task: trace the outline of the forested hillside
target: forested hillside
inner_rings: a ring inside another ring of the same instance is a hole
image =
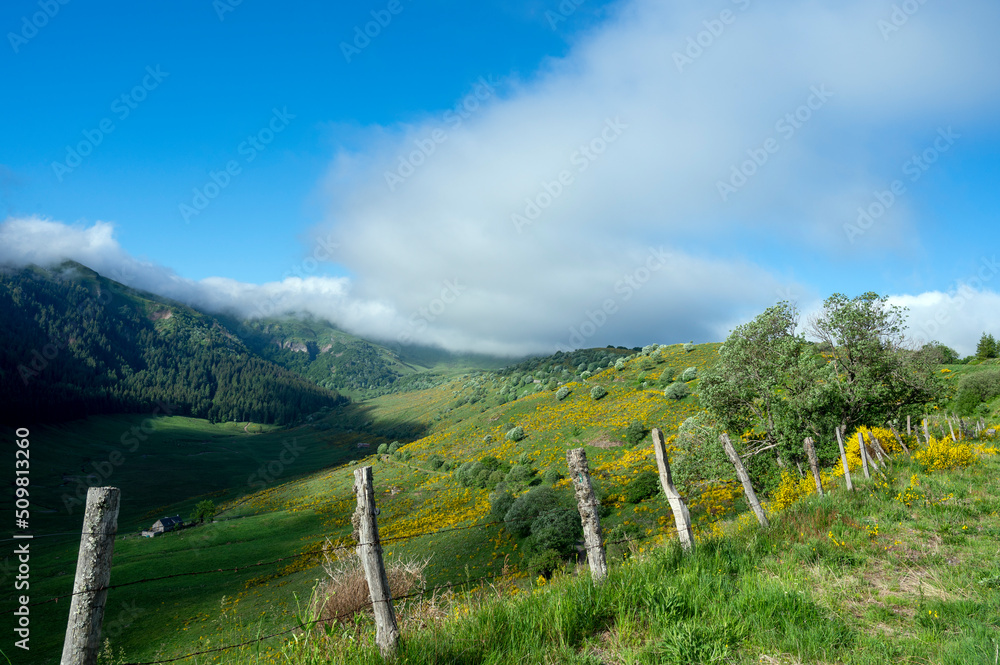
[[[66,263],[56,269],[29,268],[0,274],[0,417],[4,422],[63,421],[100,413],[151,412],[168,404],[173,413],[204,418],[214,421],[241,420],[285,424],[311,412],[343,402],[345,398],[257,355],[218,320],[181,304],[127,288],[76,263]]]

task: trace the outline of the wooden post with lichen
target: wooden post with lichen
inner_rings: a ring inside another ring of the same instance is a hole
[[[750,478],[742,461],[732,444],[727,434],[723,433],[720,437],[722,444],[727,455],[734,466],[738,477],[742,483],[745,495],[761,526],[768,527],[769,523],[752,486]]]
[[[357,496],[357,507],[352,517],[353,535],[357,543],[356,551],[361,561],[368,585],[373,608],[376,627],[376,643],[383,657],[387,659],[394,657],[398,650],[400,636],[383,561],[376,516],[377,512],[374,495],[372,467],[368,466],[354,470],[355,479],[354,490]]]
[[[808,460],[817,488],[817,492],[820,496],[824,495],[821,476],[819,469],[817,456],[813,439],[807,436],[804,441],[804,447],[807,454]]]
[[[596,499],[591,483],[587,458],[583,447],[567,451],[567,462],[574,489],[583,528],[585,545],[591,576],[595,583],[601,583],[607,576],[608,571],[599,516],[599,504]]]
[[[868,460],[866,445],[863,439],[862,433],[858,431],[859,452],[862,462],[864,475],[867,480],[871,478],[869,467]]]
[[[957,438],[952,423],[950,416],[947,420],[950,432],[950,435],[953,441],[953,442],[957,442]]]
[[[65,665],[96,665],[100,646],[100,636],[110,577],[114,541],[120,502],[120,489],[112,487],[93,487],[88,490],[76,571],[65,639],[60,664]]]
[[[925,417],[922,421],[925,437],[925,444],[930,444],[930,437],[929,430],[928,421]]]
[[[843,467],[846,484],[846,486],[849,491],[853,491],[853,487],[849,465],[843,440],[840,426],[835,428]]]
[[[907,414],[907,434],[909,437],[912,433],[911,428],[911,416]]]
[[[659,428],[652,428],[652,434],[653,446],[658,468],[661,486],[673,513],[679,541],[683,548],[689,551],[693,549],[694,540],[689,511],[683,499],[673,484],[669,462],[665,448],[664,436]]]

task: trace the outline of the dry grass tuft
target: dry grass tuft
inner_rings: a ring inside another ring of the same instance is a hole
[[[323,569],[326,576],[318,586],[313,606],[314,615],[323,626],[339,623],[353,623],[358,614],[372,612],[368,585],[360,560],[353,552],[335,549],[328,538],[324,546],[324,560]],[[425,585],[424,571],[429,560],[395,561],[387,566],[386,572],[391,596],[398,599]]]

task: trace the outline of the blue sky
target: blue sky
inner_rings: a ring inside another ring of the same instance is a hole
[[[5,3],[0,12],[3,141],[0,145],[0,259],[12,264],[75,258],[111,276],[206,307],[244,313],[313,312],[356,332],[381,339],[505,353],[594,345],[715,340],[780,297],[794,298],[806,314],[832,292],[878,291],[910,307],[913,337],[940,339],[968,354],[983,330],[1000,333],[994,254],[1000,235],[995,187],[1000,170],[999,8],[982,0],[947,7],[927,2],[759,3],[754,0],[721,0],[711,3],[585,0],[460,3],[408,0],[332,4],[218,0],[143,6],[37,0]]]

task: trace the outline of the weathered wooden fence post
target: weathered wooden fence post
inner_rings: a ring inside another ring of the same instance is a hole
[[[65,639],[61,659],[61,665],[95,665],[100,647],[100,637],[111,567],[120,501],[120,489],[112,487],[93,487],[88,490],[74,584]]]
[[[368,585],[373,608],[376,627],[376,644],[384,658],[392,658],[397,653],[400,636],[392,603],[391,595],[383,561],[376,516],[377,512],[374,495],[372,467],[368,466],[354,470],[355,479],[354,490],[357,496],[357,507],[352,518],[355,539],[358,544],[356,550],[362,564]]]
[[[651,433],[653,442],[653,446],[658,468],[661,486],[673,513],[679,541],[683,548],[687,550],[693,550],[694,537],[688,508],[673,483],[669,462],[666,452],[664,438],[660,429],[654,427]]]
[[[907,434],[909,437],[912,433],[911,428],[911,416],[907,414]]]
[[[950,417],[948,417],[947,420],[950,432],[950,435],[953,441],[953,442],[957,442],[957,440],[953,425]]]
[[[866,447],[861,431],[858,431],[859,452],[862,462],[864,475],[867,480],[871,478]]]
[[[897,441],[903,451],[908,455],[911,453],[908,447],[907,447],[899,433],[894,429],[896,428],[891,428],[891,432],[892,431]],[[910,435],[910,431],[908,426],[908,436]]]
[[[720,437],[727,455],[734,466],[738,477],[742,483],[746,497],[760,524],[764,527],[769,527],[769,522],[758,500],[751,483],[750,478],[740,457],[733,446],[729,438],[727,433],[723,433]]]
[[[586,454],[583,448],[567,450],[567,461],[574,488],[584,533],[585,546],[591,575],[595,583],[600,583],[606,578],[608,571],[599,516],[599,506],[592,488]]]
[[[888,453],[874,433],[870,432],[869,437],[872,448],[874,449],[883,468],[885,468],[890,458]]]
[[[813,440],[811,437],[806,437],[804,441],[804,445],[808,460],[816,484],[818,495],[823,496],[824,494],[821,477],[818,465],[818,461]]]
[[[927,419],[925,417],[922,421],[925,437],[925,443],[929,445],[930,439],[929,428]]]
[[[844,473],[847,488],[849,491],[853,491],[853,486],[847,457],[840,426],[835,427]]]

